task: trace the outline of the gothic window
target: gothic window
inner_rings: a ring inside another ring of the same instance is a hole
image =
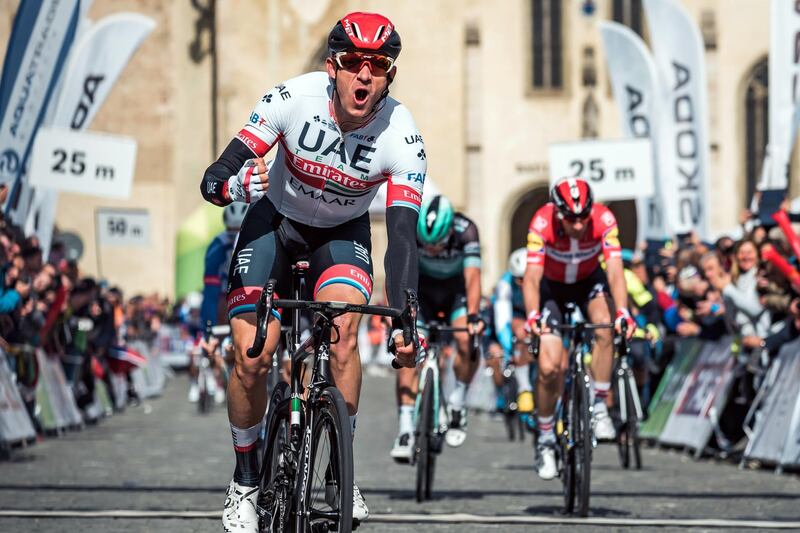
[[[532,32],[532,84],[535,89],[562,89],[564,84],[563,77],[562,0],[531,0]]]
[[[612,0],[612,20],[619,23],[626,25],[640,36],[643,37],[643,10],[641,0]]]
[[[747,85],[745,96],[745,120],[746,188],[745,205],[748,205],[759,181],[762,169],[768,137],[768,62],[765,58],[752,69]]]

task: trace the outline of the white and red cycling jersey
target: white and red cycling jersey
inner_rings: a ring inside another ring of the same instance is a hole
[[[581,238],[570,238],[565,232],[554,204],[548,203],[536,212],[532,219],[529,227],[527,248],[528,252],[528,264],[544,265],[544,277],[550,280],[563,283],[574,283],[586,278],[599,267],[599,257],[601,253],[608,259],[614,257],[621,257],[621,249],[616,219],[611,211],[604,206],[595,204],[586,222],[587,226]]]
[[[403,206],[419,211],[426,172],[426,156],[422,139],[408,109],[389,96],[383,101],[369,122],[352,131],[342,132],[332,117],[332,83],[325,72],[313,72],[289,80],[268,92],[255,107],[248,122],[237,134],[237,138],[251,150],[254,156],[263,157],[276,145],[275,158],[267,164],[270,183],[267,195],[279,212],[293,220],[315,227],[323,228],[336,226],[364,215],[382,183],[387,183],[387,206]]]

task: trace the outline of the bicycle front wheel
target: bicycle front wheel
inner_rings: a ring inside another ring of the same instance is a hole
[[[352,508],[353,504],[353,466],[352,437],[346,404],[339,390],[332,386],[325,389],[312,409],[310,424],[310,438],[308,432],[303,446],[299,468],[300,476],[298,484],[298,501],[303,502],[297,514],[298,531],[337,531],[341,533],[350,533],[353,526]]]
[[[416,497],[418,503],[430,498],[432,486],[432,477],[435,459],[432,452],[431,441],[433,431],[434,389],[434,379],[433,370],[427,370],[424,376],[420,402],[418,408],[418,415],[415,444],[416,464],[417,468],[416,477]]]
[[[259,493],[257,502],[261,512],[259,530],[263,532],[276,532],[288,530],[291,509],[291,491],[292,481],[289,473],[285,470],[286,454],[292,453],[285,449],[289,433],[289,401],[290,393],[288,384],[282,383],[273,390],[270,400],[266,420],[266,440],[260,476]]]

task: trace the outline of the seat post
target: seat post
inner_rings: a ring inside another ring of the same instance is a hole
[[[301,299],[301,292],[306,278],[306,274],[310,267],[310,263],[306,260],[299,260],[292,265],[292,285],[293,297],[296,301]],[[301,311],[298,307],[292,310],[292,338],[293,348],[292,352],[296,351],[300,345],[301,340],[300,321],[300,315]]]

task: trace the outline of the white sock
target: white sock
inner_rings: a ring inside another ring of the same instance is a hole
[[[525,365],[517,366],[515,370],[515,376],[518,386],[518,392],[532,391],[532,386],[530,380],[530,376],[529,365],[527,364]]]
[[[354,438],[356,427],[357,413],[349,416],[349,420],[351,428],[351,438]]]
[[[555,431],[554,414],[546,417],[537,416],[537,425],[539,429],[539,442],[543,444],[554,444],[556,441]]]
[[[415,406],[413,405],[401,405],[399,409],[399,434],[409,433],[413,433],[414,429],[413,422],[413,417]]]
[[[468,384],[458,380],[455,381],[455,386],[448,399],[448,402],[451,408],[455,410],[459,410],[463,409],[465,401]]]
[[[610,382],[602,382],[596,381],[594,384],[594,403],[593,408],[596,413],[607,413],[606,399],[607,399],[611,385]]]
[[[237,451],[247,451],[253,448],[258,439],[261,434],[264,420],[262,419],[259,423],[249,428],[239,428],[230,424],[234,446]]]

